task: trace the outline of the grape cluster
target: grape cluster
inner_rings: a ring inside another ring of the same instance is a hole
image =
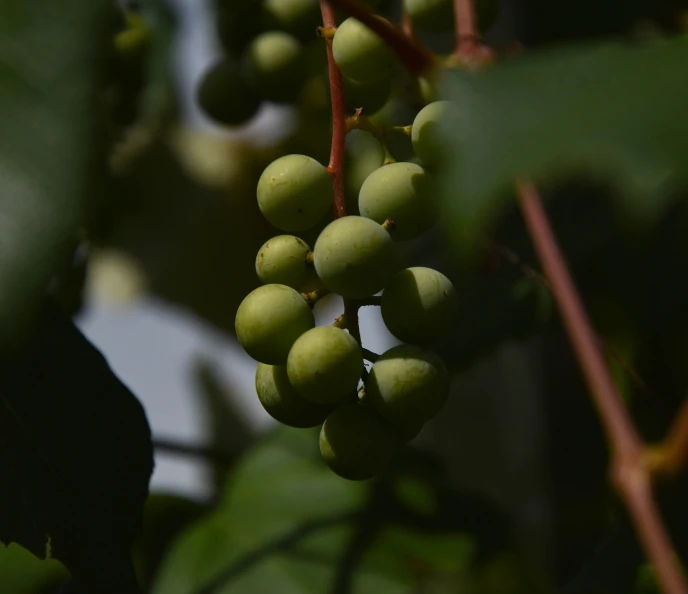
[[[351,480],[365,480],[383,472],[400,446],[416,437],[424,425],[442,409],[449,392],[449,374],[441,359],[429,349],[452,326],[458,311],[457,293],[449,278],[428,267],[405,267],[401,244],[418,238],[432,229],[437,219],[434,173],[444,157],[438,147],[445,120],[459,116],[454,104],[440,101],[427,104],[405,130],[416,154],[412,161],[396,162],[389,152],[379,125],[355,127],[368,107],[376,111],[388,100],[396,59],[379,36],[353,18],[347,18],[331,33],[332,54],[344,78],[344,93],[350,115],[355,111],[347,138],[343,167],[348,216],[333,216],[333,170],[304,154],[288,154],[275,159],[264,170],[257,183],[257,205],[266,220],[282,233],[268,240],[256,255],[255,270],[262,285],[247,295],[236,312],[235,327],[239,343],[258,364],[255,381],[257,395],[264,409],[280,423],[298,428],[320,427],[320,449],[324,460],[336,474]],[[266,0],[261,3],[231,3],[219,12],[221,31],[234,45],[225,44],[228,55],[241,47],[241,59],[227,58],[208,72],[199,86],[199,100],[208,114],[221,123],[236,124],[250,116],[262,100],[284,102],[294,100],[304,72],[300,62],[306,37],[314,34],[319,19],[318,2],[307,0]],[[369,305],[379,305],[386,328],[403,343],[378,356],[362,348],[355,322],[347,318],[352,310]],[[313,310],[320,298],[330,293],[344,297],[347,311],[330,326],[316,326]],[[252,10],[258,26],[251,34],[249,25],[229,35],[232,13]],[[311,245],[297,234],[317,237]]]

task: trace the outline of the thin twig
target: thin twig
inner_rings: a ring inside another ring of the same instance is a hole
[[[688,465],[688,397],[686,397],[668,432],[662,444],[649,450],[648,455],[648,463],[654,473],[674,476]]]
[[[281,537],[262,545],[240,558],[218,576],[198,591],[198,594],[214,594],[224,588],[230,582],[251,569],[269,556],[288,551],[294,547],[301,541],[311,535],[325,529],[355,520],[361,514],[350,512],[317,519],[299,526],[291,532]]]
[[[341,9],[367,26],[381,37],[397,55],[399,59],[414,76],[421,76],[431,71],[436,64],[436,58],[430,50],[415,40],[407,36],[404,32],[387,21],[378,17],[366,6],[356,0],[330,0],[331,4]]]
[[[455,54],[459,56],[470,55],[474,53],[478,46],[480,38],[478,34],[476,12],[473,0],[454,0],[455,26],[456,33]]]
[[[657,570],[658,576],[666,594],[688,594],[688,586],[674,555],[672,546],[661,520],[652,494],[648,470],[645,464],[644,446],[616,389],[597,342],[596,337],[549,224],[537,191],[530,182],[517,183],[520,205],[528,230],[548,279],[571,343],[610,442],[613,458],[611,471],[613,483],[624,500],[647,555]]]

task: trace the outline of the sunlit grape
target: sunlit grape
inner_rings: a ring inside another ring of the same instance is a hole
[[[393,54],[384,40],[361,22],[353,18],[348,18],[338,27],[333,40],[333,52],[335,61],[344,75],[356,81],[363,83],[370,83],[391,75],[393,63]]]
[[[316,275],[313,265],[306,262],[307,254],[311,251],[309,246],[301,239],[292,235],[281,235],[269,239],[260,249],[257,256],[255,265],[257,275],[261,282],[265,284],[275,283],[285,285],[300,291],[312,281]]]

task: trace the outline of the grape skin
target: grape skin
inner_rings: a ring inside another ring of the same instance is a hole
[[[339,407],[327,418],[321,429],[319,442],[322,456],[327,465],[339,476],[346,479],[357,481],[369,479],[383,472],[392,460],[400,444],[393,430],[374,410],[362,405],[352,404]]]
[[[320,9],[318,0],[263,0],[263,7],[267,30],[281,30],[301,38],[315,35],[316,28],[321,24]]]
[[[373,295],[382,289],[390,277],[399,269],[399,254],[397,246],[383,227],[370,219],[357,216],[346,216],[333,221],[322,232],[316,242],[313,253],[316,272],[327,288],[345,298],[361,298]]]
[[[390,97],[392,92],[392,86],[390,78],[385,78],[369,83],[362,83],[347,77],[343,77],[344,94],[347,111],[352,114],[359,108],[363,110],[363,114],[367,115],[371,115],[377,112],[386,104]]]
[[[427,169],[434,171],[444,163],[448,157],[446,149],[447,134],[456,129],[459,118],[459,109],[455,103],[448,101],[436,101],[425,106],[417,115],[413,123],[411,137],[414,151]]]
[[[294,101],[301,91],[306,75],[305,53],[301,44],[295,37],[287,33],[278,31],[271,31],[262,34],[255,38],[245,51],[243,58],[243,66],[245,75],[249,83],[258,95],[267,100],[279,103],[289,103]]]
[[[389,350],[379,357],[372,367],[366,386],[366,400],[387,420],[407,435],[412,435],[414,431],[418,432],[418,424],[426,421],[436,415],[444,404],[449,392],[449,375],[442,361],[434,353],[413,345],[400,345]]]
[[[285,425],[298,428],[306,428],[315,427],[322,424],[333,409],[332,406],[317,404],[305,399],[296,392],[289,381],[285,365],[273,366],[259,363],[255,374],[255,386],[259,400],[266,411],[272,418]]]
[[[332,183],[325,167],[316,160],[304,155],[286,155],[272,162],[262,173],[257,186],[258,205],[263,215],[271,224],[280,229],[291,232],[307,230],[320,222],[331,207],[332,199]]]
[[[423,267],[412,267],[397,273],[390,281],[383,291],[381,307],[381,312],[385,325],[396,338],[404,342],[422,344],[436,340],[449,330],[455,320],[458,308],[458,300],[455,288],[447,277],[434,269]]]
[[[291,348],[287,361],[287,372],[291,384],[300,395],[313,402],[327,404],[338,402],[355,392],[364,367],[361,348],[355,339],[346,331],[330,326],[313,328],[299,337]]]
[[[261,104],[260,100],[247,85],[238,67],[230,59],[224,59],[214,65],[205,72],[197,90],[197,98],[200,108],[212,119],[221,124],[232,126],[243,124],[256,114]]]
[[[290,349],[299,336],[314,327],[315,323],[312,311],[302,296],[293,289],[284,285],[271,284],[257,288],[246,296],[238,308],[235,320],[235,328],[238,340],[246,352],[254,359],[265,364],[278,365],[286,363]]]
[[[381,143],[368,132],[354,129],[347,134],[345,147],[344,170],[344,183],[347,202],[347,213],[355,215],[359,214],[358,207],[358,198],[361,186],[370,174],[382,166],[385,160],[385,152]]]
[[[335,61],[343,74],[349,78],[362,83],[371,83],[384,78],[389,78],[392,72],[393,58],[391,51],[384,40],[358,20],[350,17],[338,27],[333,40],[333,53]]]
[[[314,280],[315,274],[314,268],[306,262],[307,255],[312,249],[301,239],[292,235],[280,235],[267,240],[260,249],[256,258],[255,267],[258,278],[264,284],[282,284],[299,291],[310,282]]]
[[[371,173],[360,189],[358,206],[360,214],[381,224],[390,217],[397,225],[392,237],[396,240],[403,241],[416,238],[430,229],[435,221],[435,213],[432,179],[420,165],[406,162],[399,162],[386,165]]]

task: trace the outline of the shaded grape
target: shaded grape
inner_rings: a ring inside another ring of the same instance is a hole
[[[261,101],[248,86],[236,64],[231,59],[224,59],[208,69],[203,76],[197,90],[197,98],[200,108],[212,119],[221,124],[232,126],[244,123],[254,116],[260,107]]]
[[[306,57],[301,44],[295,37],[287,33],[278,31],[270,31],[257,36],[246,49],[242,59],[244,72],[248,82],[257,94],[263,98],[272,102],[287,103],[292,102],[298,97],[307,76]]]
[[[328,289],[346,298],[361,298],[373,295],[382,289],[391,275],[397,271],[399,263],[399,252],[389,233],[379,224],[367,218],[355,216],[346,216],[333,221],[322,232],[316,242],[314,249],[314,263],[317,274]]]
[[[344,171],[344,184],[347,203],[347,213],[355,215],[360,214],[358,208],[358,198],[361,186],[370,174],[382,166],[385,160],[385,151],[381,143],[372,135],[368,132],[354,129],[347,134],[345,146]]]
[[[318,0],[263,0],[263,7],[266,29],[282,30],[302,39],[316,36],[317,27],[321,24],[321,14]]]
[[[290,384],[285,366],[275,366],[259,363],[256,371],[255,384],[257,395],[263,407],[270,416],[282,424],[298,428],[307,428],[321,425],[333,410],[332,406],[317,404],[306,399],[299,395]]]
[[[306,262],[307,254],[311,251],[309,246],[301,239],[292,235],[281,235],[272,238],[263,244],[257,255],[255,265],[257,275],[260,281],[265,284],[275,283],[285,285],[297,290],[302,290],[304,286],[314,281],[315,273],[314,267]]]
[[[297,392],[305,398],[314,402],[324,404],[338,402],[355,392],[364,367],[361,348],[355,339],[346,331],[331,326],[315,327],[300,336],[291,348],[287,361],[287,372],[291,384]]]
[[[426,168],[433,170],[442,165],[448,159],[447,148],[447,137],[456,130],[459,117],[459,109],[455,103],[448,101],[436,101],[425,106],[417,115],[412,126],[412,142],[414,151]]]
[[[235,320],[235,328],[238,340],[246,352],[254,359],[262,363],[277,365],[286,363],[289,352],[296,339],[315,325],[313,313],[303,297],[293,289],[284,285],[270,284],[258,288],[247,295],[238,308]]]
[[[382,297],[381,313],[386,326],[395,337],[404,342],[423,344],[434,341],[450,330],[455,321],[458,309],[458,300],[455,288],[449,279],[438,271],[424,267],[412,267],[404,270],[396,274],[385,288]]]
[[[335,61],[344,75],[356,81],[363,83],[371,83],[380,79],[391,76],[393,64],[393,54],[383,39],[359,21],[353,18],[348,18],[338,27],[333,40],[333,52]]]
[[[332,183],[325,167],[316,160],[304,155],[286,155],[275,160],[265,169],[260,178],[257,187],[258,205],[263,215],[273,226],[286,231],[300,231],[308,229],[319,223],[325,216],[332,203]]]
[[[386,419],[408,437],[419,430],[419,424],[435,416],[443,406],[449,393],[450,383],[449,375],[444,364],[434,353],[413,345],[400,345],[389,350],[379,357],[372,367],[366,386],[366,401]]]
[[[349,480],[366,480],[383,472],[392,460],[400,444],[393,430],[378,413],[365,405],[351,404],[336,408],[326,420],[321,429],[319,442],[322,456],[327,465],[338,475]]]
[[[347,111],[352,114],[361,107],[364,115],[371,115],[377,112],[386,104],[390,97],[392,92],[392,86],[390,78],[385,78],[369,83],[362,83],[354,80],[347,77],[343,77],[344,94]]]
[[[402,241],[416,238],[430,229],[435,222],[436,216],[432,179],[420,165],[407,162],[399,162],[386,165],[372,172],[361,186],[358,203],[360,214],[381,224],[389,218],[395,222],[396,228],[392,235],[393,239]]]

